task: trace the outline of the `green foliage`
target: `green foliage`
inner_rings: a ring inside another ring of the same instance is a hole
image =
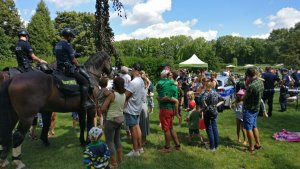
[[[10,39],[9,36],[6,35],[4,29],[3,30],[0,26],[0,47],[1,45],[0,50],[0,60],[2,60],[12,56],[12,51],[11,53],[10,46],[11,46],[10,43],[8,43]]]
[[[31,21],[28,25],[28,30],[30,34],[30,42],[34,50],[36,55],[45,57],[49,56],[53,56],[53,44],[55,40],[56,31],[54,27],[53,23],[51,20],[49,11],[44,1],[42,0],[41,0],[37,7],[36,12],[33,16],[32,15]]]
[[[166,63],[169,63],[168,60],[160,57],[161,58],[149,57],[143,57],[145,58],[139,57],[122,57],[122,60],[125,66],[129,67],[134,63],[138,63],[142,65],[143,66],[143,70],[149,75],[151,81],[156,81],[160,78],[159,75],[161,68],[162,65]]]
[[[95,6],[96,10],[95,15],[95,44],[97,51],[102,51],[102,50],[106,52],[111,56],[115,56],[116,65],[120,70],[122,62],[120,58],[119,54],[115,49],[113,45],[114,38],[114,34],[109,22],[109,0],[96,0],[96,4]],[[121,12],[123,8],[123,4],[118,0],[111,0],[113,5],[114,10],[117,11],[118,15],[122,17]],[[125,13],[125,17],[126,19],[126,15]]]
[[[95,17],[92,13],[88,13],[84,12],[85,13],[76,12],[72,11],[74,12],[59,12],[57,13],[57,17],[55,19],[55,27],[60,33],[64,28],[68,27],[73,29],[76,33],[76,37],[73,41],[72,44],[74,44],[74,49],[75,47],[76,52],[81,53],[83,57],[92,55],[96,53],[95,40],[94,30],[95,26]]]
[[[295,68],[299,68],[300,62],[300,21],[299,23],[295,25],[295,27],[290,29],[289,32],[288,36],[286,38],[286,42],[284,43],[282,51],[280,56],[279,61],[283,63],[289,67]]]
[[[238,65],[238,61],[236,57],[232,59],[232,65],[237,66]]]
[[[8,38],[6,42],[7,43],[9,44],[11,52],[14,53],[14,46],[18,38],[17,35],[18,30],[23,26],[19,16],[17,8],[15,6],[14,0],[0,0],[0,29],[1,27],[4,31]],[[12,55],[9,55],[6,57],[10,56]]]

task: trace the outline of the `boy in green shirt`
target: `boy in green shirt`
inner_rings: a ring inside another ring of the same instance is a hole
[[[188,115],[186,120],[188,123],[189,132],[188,139],[188,145],[192,145],[192,137],[199,137],[202,146],[204,144],[203,140],[203,136],[200,135],[199,128],[199,124],[200,118],[204,118],[201,116],[203,116],[202,111],[200,113],[199,107],[196,108],[196,103],[194,102],[190,102],[189,104],[190,112],[189,110]]]

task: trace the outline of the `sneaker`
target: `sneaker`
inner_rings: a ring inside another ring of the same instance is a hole
[[[133,157],[140,156],[140,154],[138,150],[137,152],[133,150],[131,151],[127,154],[125,155],[128,157]]]
[[[141,148],[137,151],[141,154],[145,153],[144,152],[144,149],[142,148]]]

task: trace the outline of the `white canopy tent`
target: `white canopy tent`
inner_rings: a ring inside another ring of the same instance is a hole
[[[232,68],[237,67],[233,65],[229,65],[225,67],[228,68]]]
[[[253,67],[255,66],[251,64],[246,64],[244,67],[246,68]]]
[[[207,68],[208,66],[208,64],[202,61],[194,54],[193,53],[192,57],[187,60],[183,62],[179,63],[179,67],[192,68],[192,67],[197,68]]]

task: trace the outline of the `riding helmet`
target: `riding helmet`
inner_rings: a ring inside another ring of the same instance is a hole
[[[25,29],[21,29],[20,31],[19,29],[18,36],[18,37],[23,36],[28,36],[29,38],[29,34],[27,30]]]
[[[102,129],[101,129],[97,127],[94,127],[90,129],[89,134],[89,138],[93,141],[95,141],[99,139],[103,132]]]
[[[75,32],[70,28],[66,28],[61,32],[61,36],[66,37],[70,37],[75,38]]]

